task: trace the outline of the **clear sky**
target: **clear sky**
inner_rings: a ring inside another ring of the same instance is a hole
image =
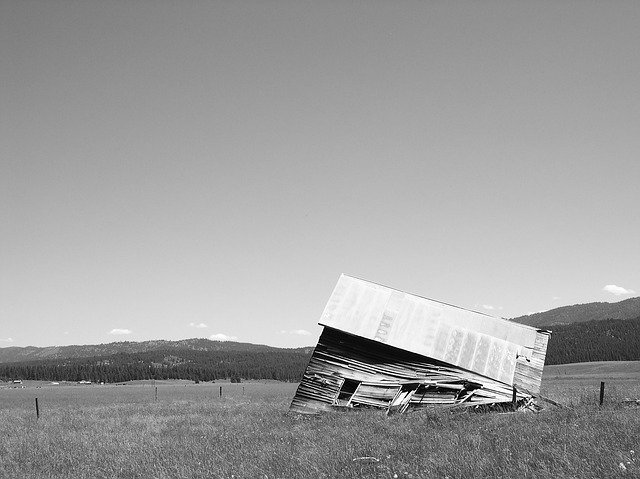
[[[341,272],[435,299],[507,318],[569,304],[619,300],[638,295],[640,284],[640,11],[639,1],[327,1],[0,0],[0,346],[57,345],[197,337],[229,338],[278,346],[313,345],[320,331],[316,323]]]

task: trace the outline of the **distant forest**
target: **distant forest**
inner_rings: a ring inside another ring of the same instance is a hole
[[[640,360],[640,317],[633,319],[607,319],[547,327],[553,332],[549,342],[545,364],[563,364],[579,362],[600,361],[619,361]]]
[[[310,357],[312,350],[281,350],[243,351],[226,350],[210,351],[171,348],[132,353],[122,353],[84,358],[37,360],[0,364],[0,380],[16,379],[58,381],[79,381],[84,380],[109,383],[148,379],[188,379],[196,381],[267,379],[296,382],[301,379]],[[602,361],[640,360],[640,317],[633,319],[612,319],[582,322],[547,327],[553,331],[547,350],[546,364],[563,364],[579,362]]]
[[[269,379],[292,382],[300,380],[310,357],[310,353],[287,351],[212,351],[178,350],[172,349],[133,353],[122,353],[100,357],[43,360],[24,362],[0,364],[0,380],[22,379],[27,380],[68,381],[79,381],[84,380],[109,383],[148,379],[188,379],[196,381],[211,381],[229,379],[236,381],[243,379]]]
[[[596,321],[608,319],[614,319],[625,320],[637,318],[640,314],[640,297],[636,297],[613,303],[603,302],[598,302],[565,306],[534,314],[513,318],[512,321],[537,327],[563,325],[579,322]]]

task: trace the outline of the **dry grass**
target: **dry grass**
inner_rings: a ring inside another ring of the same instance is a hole
[[[476,478],[485,477],[544,477],[567,478],[640,477],[640,463],[630,451],[640,451],[640,409],[620,406],[621,387],[627,395],[640,396],[640,386],[630,391],[627,384],[608,387],[607,403],[600,409],[589,391],[596,395],[599,382],[585,383],[579,381],[546,380],[546,395],[570,403],[570,408],[550,409],[538,414],[480,414],[444,411],[424,411],[389,418],[376,411],[327,414],[315,417],[293,415],[286,412],[296,385],[271,383],[224,384],[223,398],[219,398],[219,384],[158,384],[158,401],[154,400],[154,387],[149,385],[105,386],[64,386],[0,390],[0,478],[201,478],[406,477]],[[41,420],[35,420],[34,397],[39,397]]]

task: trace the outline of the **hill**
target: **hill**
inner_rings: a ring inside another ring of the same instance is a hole
[[[176,341],[163,341],[127,342],[81,346],[68,346],[56,348],[0,348],[0,379],[59,380],[73,381],[88,380],[96,382],[118,382],[145,379],[188,379],[202,381],[222,379],[273,379],[287,381],[295,381],[300,379],[309,360],[313,347],[286,349],[248,343],[222,342],[198,339]]]
[[[599,302],[566,306],[539,313],[517,317],[510,320],[520,323],[553,331],[548,346],[545,364],[550,365],[599,361],[629,361],[640,360],[640,296],[613,303]]]
[[[79,345],[40,347],[10,347],[0,348],[0,363],[20,362],[47,359],[86,358],[91,357],[139,353],[162,350],[223,351],[243,351],[248,352],[273,351],[312,352],[313,347],[307,347],[291,349],[279,348],[263,345],[226,341],[214,341],[202,338],[193,338],[176,341],[160,340],[154,340],[139,342],[117,342],[95,345]]]
[[[636,318],[640,316],[640,297],[636,297],[613,303],[603,302],[598,302],[565,306],[553,309],[548,311],[513,318],[510,320],[520,323],[536,327],[546,327],[598,320],[611,319],[617,319],[624,320]]]
[[[615,319],[595,320],[550,327],[544,326],[544,328],[553,330],[548,346],[545,364],[550,365],[597,361],[631,361],[640,360],[640,316],[633,319]]]

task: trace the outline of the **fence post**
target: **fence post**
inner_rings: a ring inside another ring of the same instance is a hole
[[[39,408],[38,399],[36,396],[35,400],[36,416],[37,419],[39,419]]]
[[[158,389],[156,385],[155,390],[155,401],[157,401],[158,397]]]
[[[601,381],[600,386],[600,396],[599,405],[602,406],[604,401],[605,382],[603,381]]]
[[[517,400],[516,390],[515,386],[513,386],[512,397],[512,406],[514,411],[516,410]]]
[[[219,397],[222,397],[223,393],[223,390],[221,385],[219,388]]]

